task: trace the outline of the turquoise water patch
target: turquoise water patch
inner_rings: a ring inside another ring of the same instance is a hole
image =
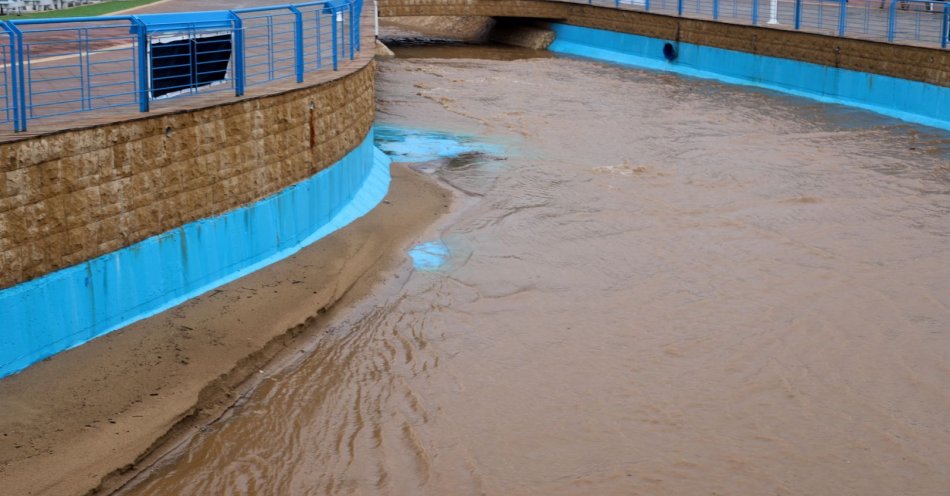
[[[435,160],[452,158],[462,155],[480,154],[487,155],[502,155],[502,147],[488,143],[474,136],[453,134],[445,132],[407,128],[388,125],[378,125],[374,127],[376,146],[385,152],[394,162],[427,162]]]
[[[408,252],[413,262],[414,267],[419,270],[432,271],[437,270],[445,265],[449,258],[451,253],[446,244],[440,241],[433,241],[417,245]]]

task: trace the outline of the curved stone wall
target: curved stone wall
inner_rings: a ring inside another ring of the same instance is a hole
[[[388,160],[374,149],[372,134],[375,105],[375,65],[367,56],[359,66],[331,81],[200,108],[138,117],[116,122],[27,137],[0,146],[0,377],[16,372],[35,362],[170,307],[292,253],[361,216],[383,199],[388,187]]]
[[[326,83],[199,109],[143,117],[81,129],[30,137],[17,141],[0,144],[0,290],[108,253],[191,222],[222,213],[271,195],[336,163],[368,136],[374,117],[374,67],[371,62],[363,68]]]

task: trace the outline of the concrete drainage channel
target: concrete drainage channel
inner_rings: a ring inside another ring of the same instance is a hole
[[[355,113],[365,114],[345,126],[355,130],[319,152],[319,156],[339,156],[322,171],[244,207],[189,223],[142,242],[48,275],[0,292],[0,319],[13,329],[33,329],[5,341],[0,359],[0,375],[16,372],[33,362],[181,302],[190,297],[284,257],[374,208],[389,187],[388,159],[373,147],[374,133],[368,130],[372,117],[371,104],[357,110],[347,105],[346,94],[372,92],[366,88],[351,93],[340,92],[332,103],[302,105],[303,115],[294,114],[298,102],[284,105],[275,121],[306,120],[308,124],[276,130],[316,147],[321,146],[313,129]],[[490,37],[497,41],[535,49],[547,47],[553,52],[736,84],[756,86],[825,102],[848,105],[942,129],[950,129],[944,110],[950,106],[947,87],[925,82],[666,39],[558,23],[521,26],[513,21],[500,22]],[[453,257],[452,247],[438,240],[417,244],[409,253],[419,270],[437,271]],[[170,126],[163,122],[148,139],[173,141],[202,123]],[[79,331],[50,336],[45,343],[31,337],[51,329],[71,329],[67,319],[79,315],[84,324]],[[258,251],[241,253],[238,260],[207,260],[201,253],[233,252],[240,245]],[[425,136],[425,144],[456,145],[437,136]],[[283,145],[269,141],[261,148],[277,152]],[[207,273],[190,272],[195,267],[209,268]],[[261,111],[248,105],[247,114]]]

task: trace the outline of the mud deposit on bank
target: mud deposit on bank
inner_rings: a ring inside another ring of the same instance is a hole
[[[378,288],[373,297],[336,316],[324,340],[292,369],[265,381],[232,415],[196,437],[179,459],[171,461],[128,494],[159,495],[196,494],[667,494],[945,494],[950,484],[950,382],[950,135],[863,112],[760,91],[570,59],[495,60],[415,58],[380,63],[379,122],[479,137],[506,150],[454,164],[444,160],[415,165],[458,190],[458,208],[416,246],[440,256],[437,266],[414,269],[407,253],[404,275]]]

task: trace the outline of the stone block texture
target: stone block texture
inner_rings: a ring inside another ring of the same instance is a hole
[[[199,109],[175,112],[31,137],[0,144],[0,290],[125,247],[196,220],[220,214],[268,196],[313,175],[339,160],[365,138],[374,120],[374,63],[333,81]]]

